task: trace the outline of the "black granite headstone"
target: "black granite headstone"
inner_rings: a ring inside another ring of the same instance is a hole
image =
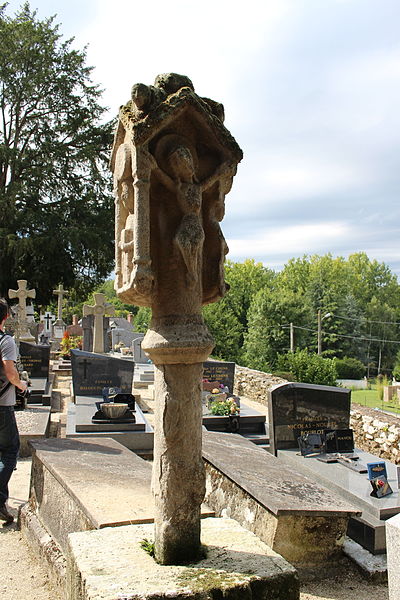
[[[233,393],[235,370],[235,362],[230,362],[208,361],[203,363],[203,379],[207,379],[209,381],[218,381],[224,385],[228,387],[230,393]]]
[[[271,451],[276,455],[278,449],[298,448],[298,437],[307,433],[323,434],[325,429],[348,429],[350,420],[350,401],[351,391],[343,388],[316,385],[301,383],[286,383],[274,387],[268,394],[269,431],[270,437]]]
[[[134,362],[130,360],[126,360],[122,358],[117,358],[106,355],[82,351],[74,349],[71,353],[72,376],[75,395],[86,396],[98,396],[102,397],[103,388],[108,387],[118,387],[124,392],[131,393],[134,369]]]
[[[49,374],[50,346],[38,345],[21,341],[19,345],[20,358],[24,369],[28,372],[29,377],[34,378],[48,378]]]

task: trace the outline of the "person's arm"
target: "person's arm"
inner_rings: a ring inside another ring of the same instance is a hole
[[[28,388],[27,382],[21,380],[13,360],[3,360],[3,365],[5,374],[10,383],[17,387],[22,391],[24,391]]]

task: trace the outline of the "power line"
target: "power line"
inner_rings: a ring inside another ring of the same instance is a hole
[[[389,340],[373,338],[360,337],[356,336],[351,336],[342,334],[330,333],[330,335],[333,335],[337,337],[352,339],[358,340],[362,340],[372,342],[378,342],[391,343],[400,344],[400,341]],[[313,329],[305,327],[297,326],[293,325],[294,329],[299,329],[309,331],[313,333],[317,333],[317,331]],[[324,332],[322,333],[326,333],[328,332]],[[329,335],[329,331],[328,334]]]
[[[345,320],[356,321],[368,323],[391,324],[389,325],[400,325],[400,322],[383,321],[373,320],[368,320],[363,317],[359,318],[355,318],[340,316],[342,315],[331,314],[332,317],[334,317]]]

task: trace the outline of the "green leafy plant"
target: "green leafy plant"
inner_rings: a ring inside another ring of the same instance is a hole
[[[335,364],[335,359],[326,359],[319,355],[304,350],[299,350],[294,353],[289,353],[278,356],[277,366],[280,371],[289,371],[294,374],[296,381],[306,383],[322,385],[336,386],[337,374]]]
[[[347,357],[342,358],[344,359],[336,359],[336,367],[338,378],[343,379],[362,379],[365,374],[365,367],[362,362],[355,358]]]
[[[62,339],[60,343],[61,353],[60,351],[60,356],[65,358],[70,356],[70,349],[82,349],[82,336],[70,336],[68,332],[69,331],[65,331]]]
[[[210,407],[210,411],[212,415],[222,416],[235,415],[239,414],[240,410],[236,403],[233,399],[228,399],[226,400],[211,402]]]
[[[152,557],[154,558],[155,556],[155,545],[152,541],[145,538],[140,542],[140,547]]]

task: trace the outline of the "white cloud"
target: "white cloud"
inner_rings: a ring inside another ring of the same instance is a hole
[[[248,232],[251,237],[245,238],[233,238],[227,240],[230,249],[229,257],[233,259],[238,258],[243,258],[280,255],[285,254],[289,256],[300,253],[317,253],[321,247],[328,247],[344,237],[350,235],[350,228],[345,222],[322,222],[314,224],[305,224],[279,228],[274,230],[269,229],[259,232],[252,236],[250,231]]]

